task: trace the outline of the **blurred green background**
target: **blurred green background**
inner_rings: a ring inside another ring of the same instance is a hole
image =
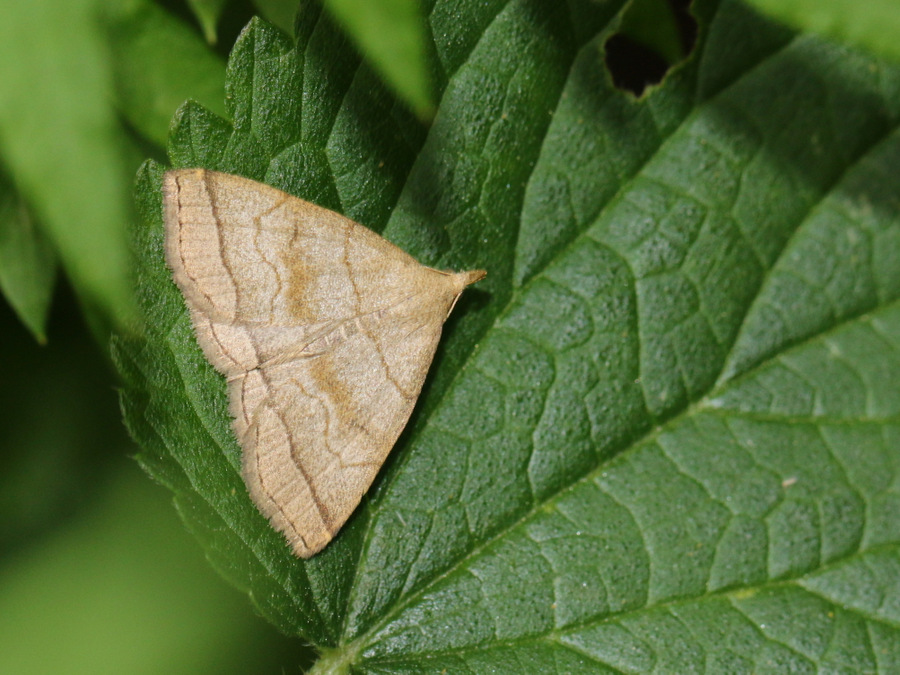
[[[289,30],[296,2],[153,2],[141,0],[44,0],[5,4],[0,30],[0,292],[0,382],[0,669],[0,673],[297,673],[311,659],[308,646],[281,635],[255,614],[248,597],[218,577],[180,521],[168,491],[154,484],[131,457],[136,451],[120,421],[115,374],[108,357],[109,332],[140,330],[132,308],[127,228],[133,221],[131,187],[139,165],[148,155],[164,161],[168,122],[185,98],[199,99],[213,111],[223,112],[225,58],[241,27],[263,7],[268,18]]]
[[[309,655],[301,643],[281,636],[254,613],[245,595],[227,585],[204,560],[200,548],[182,526],[167,490],[152,483],[129,456],[134,450],[120,422],[113,373],[105,356],[85,327],[69,289],[58,288],[48,327],[50,338],[46,346],[39,346],[6,304],[0,306],[0,331],[3,341],[0,444],[0,673],[200,673],[297,672]]]

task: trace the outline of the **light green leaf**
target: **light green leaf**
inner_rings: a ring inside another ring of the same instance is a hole
[[[56,260],[51,248],[33,221],[32,215],[14,186],[4,174],[0,173],[0,290],[22,321],[40,343],[46,342],[46,323],[56,275]]]
[[[364,56],[381,75],[392,89],[421,116],[430,117],[432,105],[432,89],[425,49],[426,25],[420,0],[323,0],[326,7],[338,20],[351,37]]]
[[[213,44],[216,42],[216,28],[227,0],[188,0],[188,4],[202,27],[204,35],[208,43]]]
[[[98,19],[99,8],[96,0],[76,0],[60,3],[28,2],[7,4],[0,25],[0,150],[9,171],[58,254],[63,267],[85,304],[121,326],[129,323],[134,311],[125,225],[130,220],[127,202],[128,185],[117,122],[109,103],[112,97],[111,77]]]
[[[877,0],[861,3],[850,0],[750,0],[750,4],[774,18],[798,29],[819,33],[850,45],[864,48],[894,60],[900,60],[900,46],[896,37],[900,32],[900,6],[893,0]]]
[[[626,3],[463,2],[447,1],[431,8],[432,49],[441,62],[440,109],[427,130],[408,118],[312,8],[301,15],[296,47],[258,20],[247,28],[229,60],[229,124],[192,104],[182,109],[169,144],[173,164],[237,172],[339,211],[381,232],[429,266],[488,269],[489,276],[457,306],[412,421],[363,504],[334,542],[310,561],[297,560],[252,505],[242,483],[222,379],[200,355],[183,302],[162,259],[161,167],[148,163],[137,184],[144,225],[136,234],[147,337],[119,343],[115,354],[127,383],[122,403],[145,468],[173,490],[179,509],[219,570],[251,595],[264,617],[323,649],[319,672],[737,672],[894,671],[899,665],[900,502],[900,281],[900,68],[811,36],[794,36],[730,1],[696,3],[701,39],[690,59],[639,101],[611,87],[601,49]]]
[[[178,107],[190,97],[219,115],[225,114],[224,97],[225,68],[222,62],[192,29],[151,2],[143,0],[118,1],[110,4],[107,14],[107,34],[114,57],[112,63],[117,103],[126,119],[148,139],[165,147],[171,118]]]

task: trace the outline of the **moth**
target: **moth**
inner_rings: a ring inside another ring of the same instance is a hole
[[[358,505],[410,417],[440,339],[442,327],[465,287],[485,277],[483,270],[456,273],[429,268],[372,231],[339,214],[250,179],[202,169],[168,170],[163,181],[166,259],[189,310],[198,341],[207,359],[226,377],[234,431],[242,450],[242,473],[252,500],[278,531],[283,532],[297,557],[309,558],[331,541]]]

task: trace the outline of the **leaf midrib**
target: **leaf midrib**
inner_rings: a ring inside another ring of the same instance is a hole
[[[418,652],[411,656],[388,656],[372,658],[369,663],[383,665],[394,663],[408,663],[413,660],[446,656],[456,656],[482,653],[487,649],[525,646],[539,642],[549,642],[609,667],[610,665],[568,643],[560,641],[567,634],[632,617],[639,617],[648,613],[691,605],[697,602],[698,598],[693,596],[676,598],[637,608],[608,613],[600,619],[589,618],[547,632],[533,633],[514,639],[493,642],[488,645],[481,644],[449,649]],[[783,588],[796,588],[815,597],[832,606],[837,605],[837,601],[802,583],[803,578],[808,577],[808,573],[771,580],[752,585],[726,587],[703,595],[703,600],[714,601],[720,598],[729,601],[729,605],[752,623],[752,619],[739,610],[733,603],[755,595],[762,591]],[[892,553],[900,549],[900,545],[892,542],[875,546],[833,559],[815,570],[816,575],[825,574],[865,555],[876,555],[880,553]],[[845,611],[850,612],[867,620],[893,629],[898,627],[884,616],[875,615],[858,607],[840,606]]]

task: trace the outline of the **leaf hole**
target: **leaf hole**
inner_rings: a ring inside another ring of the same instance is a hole
[[[623,16],[619,30],[607,40],[604,46],[606,63],[616,87],[639,96],[649,87],[662,81],[669,70],[686,59],[696,43],[697,23],[690,11],[691,0],[635,0],[628,8]]]

